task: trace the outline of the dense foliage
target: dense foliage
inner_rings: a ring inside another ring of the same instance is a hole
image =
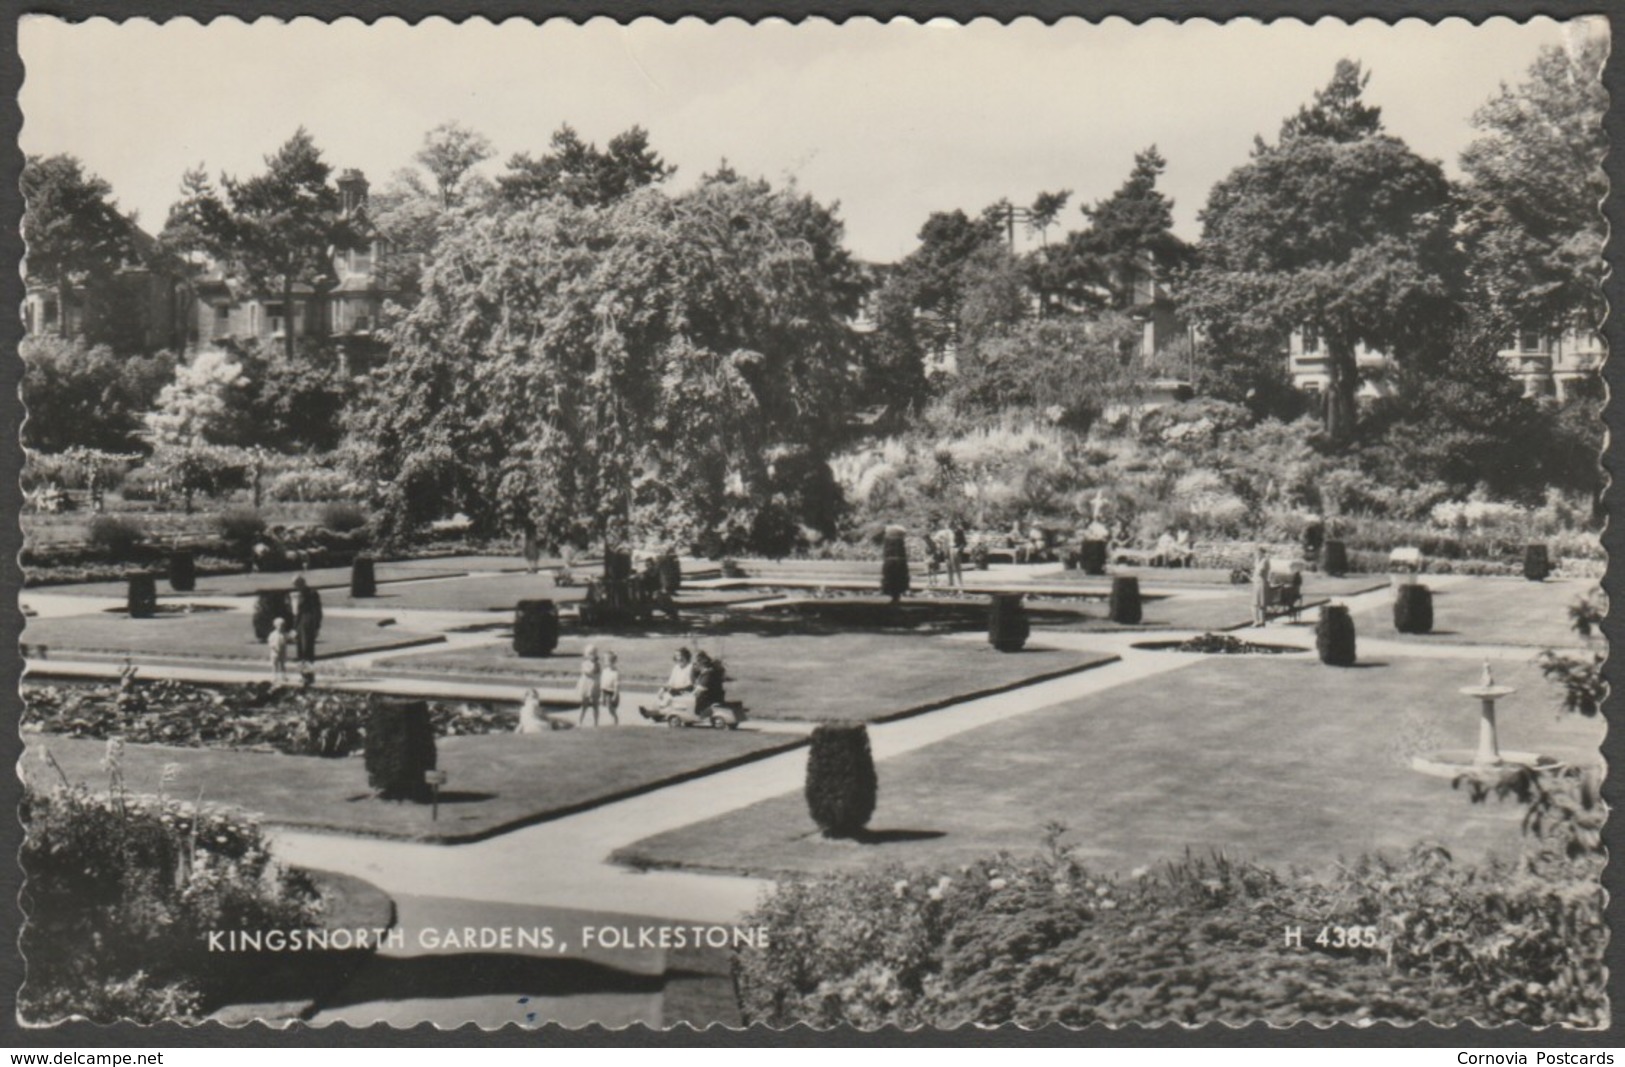
[[[1002,855],[953,869],[889,869],[784,880],[749,920],[768,929],[769,948],[740,954],[737,971],[740,1006],[747,1023],[877,1026],[1160,1024],[1455,1022],[1602,1025],[1607,1014],[1600,857],[1474,866],[1454,862],[1443,850],[1422,846],[1403,859],[1364,858],[1321,879],[1223,860],[1189,860],[1117,878],[1090,871],[1064,848],[1034,859]],[[1332,926],[1360,929],[1358,946],[1333,946]],[[1304,929],[1303,947],[1286,946],[1280,932],[1291,925]]]
[[[27,878],[21,899],[27,916],[20,942],[29,966],[17,1007],[29,1022],[48,1023],[79,1015],[104,1024],[126,1019],[151,1024],[198,1018],[231,994],[249,994],[261,964],[250,955],[206,952],[206,933],[221,930],[293,931],[317,923],[320,896],[306,877],[274,865],[259,826],[246,815],[168,798],[160,781],[156,797],[135,797],[124,792],[117,741],[108,750],[109,791],[99,795],[82,786],[25,790],[20,812],[26,828],[20,859]]]
[[[142,446],[143,415],[156,404],[160,391],[174,376],[176,361],[172,353],[118,355],[106,345],[86,346],[83,342],[50,335],[28,336],[18,348],[23,364],[22,398],[28,414],[21,437],[27,447],[46,452],[63,452],[76,447],[128,453]]]
[[[834,215],[807,197],[760,183],[716,177],[675,198],[647,188],[601,208],[554,197],[503,211],[464,212],[453,218],[424,277],[424,297],[395,331],[391,356],[373,385],[376,402],[362,413],[363,469],[381,485],[385,530],[408,531],[444,512],[465,512],[479,531],[516,530],[528,522],[550,543],[646,538],[681,543],[747,544],[759,517],[786,488],[775,458],[785,449],[821,461],[820,449],[839,434],[858,284]]]

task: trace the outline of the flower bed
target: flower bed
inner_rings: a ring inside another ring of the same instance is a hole
[[[1204,654],[1278,654],[1304,652],[1298,647],[1255,643],[1241,639],[1233,635],[1208,632],[1182,641],[1152,642],[1135,644],[1136,648],[1149,650]]]
[[[284,688],[265,681],[219,689],[166,680],[142,684],[127,676],[117,687],[29,686],[24,689],[23,729],[69,736],[188,747],[273,751],[291,755],[342,757],[361,751],[369,694]],[[479,703],[430,702],[430,716],[438,737],[512,731],[517,721],[516,712]]]

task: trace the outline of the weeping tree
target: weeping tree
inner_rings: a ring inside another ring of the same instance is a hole
[[[424,276],[422,300],[392,331],[390,357],[376,373],[376,401],[359,417],[359,461],[378,487],[385,533],[404,535],[428,519],[461,510],[486,534],[532,526],[552,543],[618,545],[645,538],[715,548],[747,545],[765,509],[784,507],[787,475],[805,479],[805,464],[782,463],[784,455],[823,457],[839,431],[845,388],[855,361],[848,322],[856,311],[861,286],[833,212],[801,194],[739,179],[727,171],[678,197],[646,187],[604,204],[561,196],[453,214]]]

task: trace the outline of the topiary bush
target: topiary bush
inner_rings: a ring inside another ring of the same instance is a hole
[[[1552,570],[1548,548],[1545,544],[1530,544],[1525,547],[1523,563],[1523,576],[1530,581],[1542,581],[1549,576]]]
[[[1414,583],[1408,583],[1397,587],[1393,608],[1394,624],[1397,632],[1409,634],[1428,634],[1433,626],[1433,608],[1431,590],[1426,586]]]
[[[809,813],[826,837],[853,837],[865,828],[874,811],[878,789],[878,781],[866,728],[863,723],[833,722],[819,725],[811,734],[805,789]]]
[[[898,526],[887,526],[882,545],[882,561],[881,592],[896,602],[909,591],[910,581],[905,530]]]
[[[991,595],[989,617],[989,640],[993,647],[1002,652],[1017,652],[1023,648],[1030,634],[1030,624],[1023,602],[1023,595],[1018,593],[996,593]]]
[[[668,552],[659,557],[658,570],[660,591],[667,596],[675,596],[680,590],[682,582],[681,562],[674,553]]]
[[[368,557],[358,557],[353,561],[350,588],[351,598],[370,598],[377,595],[377,588],[374,561]]]
[[[262,589],[256,591],[256,600],[251,619],[253,631],[258,642],[265,642],[272,630],[274,620],[279,617],[283,619],[287,628],[291,631],[294,618],[290,591],[286,589]]]
[[[151,573],[142,572],[130,576],[128,581],[127,600],[127,610],[130,618],[151,618],[157,614],[158,605],[155,576]]]
[[[1342,577],[1349,572],[1349,557],[1345,543],[1340,540],[1327,540],[1323,546],[1321,556],[1321,569],[1326,575],[1334,577]]]
[[[238,507],[225,510],[214,517],[214,524],[224,540],[238,549],[245,549],[266,531],[266,523],[258,511],[250,507]]]
[[[1123,625],[1138,625],[1142,620],[1142,605],[1137,576],[1116,576],[1113,581],[1109,604],[1110,619],[1115,623]]]
[[[435,769],[437,759],[434,729],[426,700],[380,700],[369,709],[365,738],[365,764],[369,785],[384,799],[428,802],[431,792],[424,778],[425,772]]]
[[[136,548],[145,538],[145,531],[141,524],[129,518],[113,515],[98,515],[91,520],[88,527],[87,536],[91,544],[113,561],[126,561],[132,559]]]
[[[346,533],[362,529],[366,526],[368,521],[366,513],[357,505],[350,502],[341,501],[326,503],[320,509],[318,519],[321,528],[335,532]]]
[[[1086,574],[1099,576],[1105,573],[1108,557],[1108,546],[1106,542],[1101,540],[1084,540],[1081,545],[1079,555],[1079,565]]]
[[[557,647],[560,629],[556,605],[548,599],[519,600],[515,610],[513,633],[513,648],[516,655],[527,658],[538,658],[550,655]]]
[[[179,592],[189,592],[194,590],[196,585],[196,564],[194,554],[190,551],[177,551],[170,554],[168,561],[168,581],[172,590]]]
[[[1320,660],[1327,665],[1345,667],[1354,665],[1356,661],[1356,632],[1354,623],[1346,605],[1328,604],[1322,607],[1316,629],[1316,644]]]

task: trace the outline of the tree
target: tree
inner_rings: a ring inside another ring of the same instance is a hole
[[[1515,88],[1505,87],[1474,115],[1474,125],[1484,133],[1463,151],[1461,164],[1469,179],[1464,216],[1475,284],[1507,333],[1519,328],[1559,333],[1566,330],[1597,331],[1606,313],[1601,286],[1606,228],[1600,205],[1609,190],[1602,163],[1609,146],[1603,123],[1609,97],[1599,76],[1609,48],[1606,37],[1590,37],[1572,51],[1557,45],[1543,51],[1528,72],[1527,80]]]
[[[461,510],[485,531],[531,524],[548,541],[618,544],[639,536],[683,543],[743,543],[774,489],[769,457],[778,449],[806,449],[821,459],[842,425],[843,400],[856,353],[849,326],[861,289],[834,214],[800,193],[738,179],[709,181],[676,198],[648,188],[599,207],[556,196],[510,209],[455,215],[425,275],[423,299],[392,332],[392,352],[373,383],[377,402],[360,412],[360,463],[381,485],[386,531],[399,535],[444,511]]]
[[[56,288],[59,330],[65,337],[70,334],[68,310],[73,288],[107,282],[130,253],[130,222],[120,214],[111,198],[111,186],[99,177],[85,173],[82,162],[72,155],[36,156],[27,158],[20,181],[24,204],[22,230],[26,248],[26,271],[29,281]]]
[[[149,438],[155,446],[185,448],[199,445],[230,443],[239,435],[232,416],[244,406],[234,395],[248,386],[241,364],[221,349],[204,349],[176,368],[174,381],[161,390],[155,409],[146,416]]]
[[[989,415],[1016,408],[1042,415],[1051,422],[1085,432],[1110,404],[1132,402],[1137,396],[1145,372],[1129,355],[1140,332],[1139,325],[1123,314],[1108,312],[1095,319],[1072,315],[1020,322],[984,339],[960,355],[957,374],[946,387],[944,397],[960,411]]]
[[[425,135],[423,146],[413,158],[432,176],[442,209],[451,209],[462,200],[465,180],[473,167],[492,156],[494,150],[489,140],[479,133],[455,122],[448,122],[434,128]]]
[[[637,125],[611,139],[605,151],[583,140],[568,123],[552,135],[549,152],[536,159],[526,153],[515,154],[508,163],[508,173],[498,178],[499,193],[511,203],[523,204],[558,195],[578,206],[606,206],[638,189],[662,183],[676,171],[649,147],[647,131]]]
[[[189,172],[184,181],[182,201],[173,207],[165,231],[166,240],[182,251],[203,251],[215,257],[255,293],[280,294],[284,319],[284,352],[290,360],[295,355],[294,295],[301,286],[318,286],[332,276],[334,252],[356,246],[361,239],[344,211],[338,190],[328,181],[331,171],[309,133],[302,127],[274,153],[265,158],[266,172],[242,181],[223,176],[224,200],[199,171]]]
[[[173,380],[176,358],[166,351],[151,357],[118,356],[105,345],[87,347],[82,341],[49,336],[29,336],[22,341],[18,351],[24,363],[22,397],[28,414],[22,430],[24,444],[39,451],[60,452],[77,447],[124,453],[139,448],[144,413],[151,409],[165,383]]]
[[[1302,331],[1325,346],[1329,381],[1325,416],[1329,440],[1341,447],[1353,438],[1359,377],[1355,351],[1362,344],[1401,359],[1422,347],[1454,318],[1463,270],[1452,232],[1455,222],[1452,190],[1438,164],[1415,155],[1402,141],[1382,132],[1378,112],[1359,101],[1365,80],[1358,65],[1345,60],[1313,106],[1284,122],[1277,144],[1256,143],[1252,159],[1216,184],[1202,213],[1201,264],[1185,286],[1186,305],[1207,328],[1211,351],[1282,341],[1291,331]]]
[[[1070,189],[1040,193],[1027,210],[1029,230],[1039,234],[1043,243],[1047,245],[1047,230],[1058,221],[1061,212],[1072,195]]]

